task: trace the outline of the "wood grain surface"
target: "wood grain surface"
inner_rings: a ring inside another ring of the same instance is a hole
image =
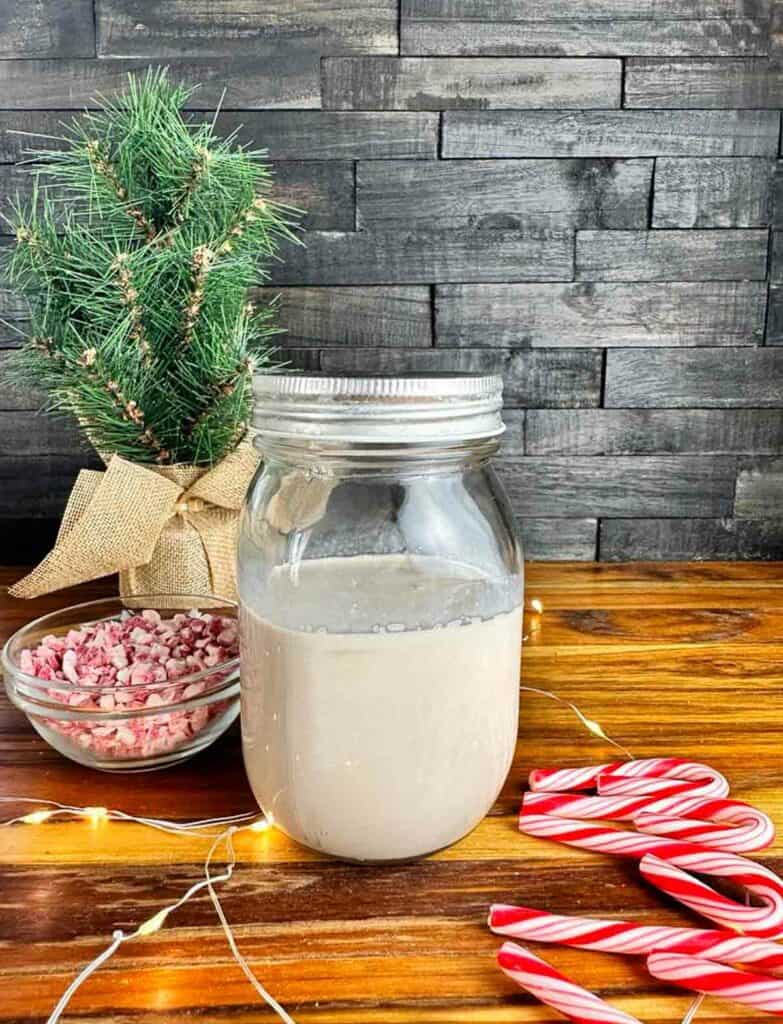
[[[556,1020],[554,1014],[517,992],[492,963],[499,942],[483,924],[490,901],[514,901],[565,913],[601,914],[658,923],[696,923],[696,919],[639,882],[636,865],[518,835],[514,820],[526,774],[532,766],[593,764],[611,756],[610,747],[587,735],[568,711],[543,698],[523,693],[518,752],[506,786],[486,820],[460,844],[418,863],[381,868],[351,866],[316,856],[275,831],[238,840],[239,867],[223,898],[244,953],[300,1024],[510,1024]],[[638,756],[673,754],[707,761],[728,775],[734,796],[754,802],[783,823],[781,743],[783,564],[583,564],[529,565],[526,594],[544,602],[543,616],[527,615],[522,681],[572,699]],[[133,825],[76,822],[16,827],[0,833],[0,1021],[4,1024],[43,1021],[78,967],[100,951],[112,929],[138,923],[178,895],[202,873],[203,840],[160,835]],[[251,990],[231,958],[206,897],[181,909],[161,932],[124,947],[76,996],[67,1020],[83,1024],[252,1024],[273,1019],[255,1006]],[[32,732],[20,712],[0,704],[0,792],[107,806],[183,820],[252,809],[236,729],[205,754],[177,769],[129,777],[96,774],[60,758]],[[651,981],[638,960],[536,946],[555,965],[649,1024],[679,1023],[690,1001],[688,995]],[[0,596],[0,630],[4,636],[34,616],[72,601],[112,592],[112,579],[24,604]],[[751,1022],[756,1016],[717,1000],[706,1000],[696,1021]],[[783,846],[779,842],[760,858],[775,870],[783,870]],[[8,584],[20,570],[0,570],[0,582]]]

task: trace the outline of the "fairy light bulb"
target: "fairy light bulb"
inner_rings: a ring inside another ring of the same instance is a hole
[[[532,609],[535,613],[539,614],[543,613],[544,608],[543,604],[541,600],[537,598],[533,598],[530,603]]]
[[[105,820],[109,817],[108,808],[97,806],[95,807],[85,807],[83,813],[86,818],[93,824],[96,824],[100,821]]]
[[[269,816],[262,818],[255,821],[248,826],[249,830],[255,832],[264,832],[271,828],[273,824],[272,817]]]
[[[169,912],[169,908],[165,908],[154,915],[139,926],[137,930],[137,935],[145,936],[158,932],[164,923]]]
[[[38,810],[29,813],[21,817],[19,820],[24,823],[29,824],[39,824],[50,818],[53,812],[50,810]]]

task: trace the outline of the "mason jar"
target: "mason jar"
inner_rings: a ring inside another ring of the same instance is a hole
[[[255,380],[255,427],[264,465],[250,489],[242,522],[238,564],[241,626],[241,716],[244,759],[251,786],[264,813],[295,840],[318,851],[354,861],[382,862],[414,858],[448,846],[472,830],[494,803],[509,771],[517,738],[523,585],[521,554],[507,500],[490,463],[502,433],[502,382],[497,376],[439,375],[336,377],[312,374],[260,374]]]

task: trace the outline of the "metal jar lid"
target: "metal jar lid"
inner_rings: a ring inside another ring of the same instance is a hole
[[[505,430],[501,417],[502,399],[502,380],[500,376],[447,373],[426,373],[397,375],[332,376],[324,373],[261,373],[254,376],[255,405],[253,423],[262,440],[310,440],[331,443],[412,444],[448,443],[486,439],[498,436]]]

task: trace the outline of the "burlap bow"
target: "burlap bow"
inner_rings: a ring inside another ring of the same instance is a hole
[[[244,442],[212,468],[183,465],[156,467],[129,462],[115,455],[108,462],[106,471],[81,470],[71,493],[54,548],[36,568],[8,591],[13,597],[30,598],[119,571],[121,594],[213,594],[232,598],[236,597],[236,550],[239,516],[245,494],[260,461],[251,443]]]

